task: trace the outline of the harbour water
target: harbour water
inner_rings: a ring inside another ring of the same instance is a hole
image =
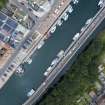
[[[25,64],[25,70],[24,75],[20,76],[14,74],[0,92],[0,105],[21,105],[28,99],[27,94],[33,87],[35,91],[45,78],[44,73],[58,53],[61,49],[65,50],[69,45],[71,42],[74,35],[81,30],[82,27],[88,19],[92,17],[96,14],[99,9],[98,4],[99,0],[79,0],[79,2],[77,5],[73,5],[73,11],[70,15],[69,13],[69,19],[66,21],[62,23],[64,24],[59,27],[57,25],[57,28],[55,32],[50,38],[46,40],[42,48],[35,52],[35,53],[32,57],[32,62],[29,66],[29,64]]]

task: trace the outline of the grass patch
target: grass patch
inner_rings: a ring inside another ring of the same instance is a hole
[[[0,9],[4,7],[8,1],[9,0],[0,0]]]

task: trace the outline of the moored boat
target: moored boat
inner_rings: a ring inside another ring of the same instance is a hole
[[[64,50],[61,50],[57,55],[58,58],[60,58],[64,56]]]
[[[24,73],[24,69],[20,66],[16,69],[16,73],[20,75],[22,75]]]
[[[52,61],[51,66],[52,66],[57,64],[58,62],[58,58],[56,58]]]
[[[52,27],[50,31],[52,33],[54,33],[56,29],[56,25]]]
[[[32,59],[30,57],[27,61],[28,64],[31,64],[32,63]]]
[[[73,2],[73,4],[78,4],[79,2],[79,0],[72,0]]]
[[[35,90],[33,89],[31,89],[27,94],[28,97],[30,97],[34,94]]]
[[[73,38],[74,42],[75,41],[80,37],[80,33],[76,33],[74,37]]]
[[[39,49],[43,46],[45,42],[43,41],[42,41],[38,44],[37,49]]]
[[[60,18],[57,23],[58,26],[61,26],[63,22]]]
[[[90,24],[92,20],[92,18],[91,18],[86,21],[86,25]]]
[[[70,5],[68,9],[68,12],[71,13],[73,12],[73,7]]]

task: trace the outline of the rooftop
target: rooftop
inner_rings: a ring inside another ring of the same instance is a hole
[[[29,2],[39,4],[37,5],[41,6],[46,2],[48,2],[48,0],[26,0]]]
[[[47,13],[48,13],[51,8],[51,5],[54,3],[52,1],[54,0],[21,0],[23,1],[19,0],[17,1],[19,2],[23,5],[27,7],[26,8],[28,7],[32,12],[35,16],[40,17],[41,17]]]
[[[8,43],[10,46],[15,48],[15,44],[16,46],[20,41],[19,37],[21,37],[21,40],[28,32],[28,30],[16,21],[9,17],[5,14],[1,12],[0,13],[0,40],[4,42],[4,43]]]
[[[97,105],[105,105],[105,96],[104,96],[99,99],[101,100],[98,100]]]

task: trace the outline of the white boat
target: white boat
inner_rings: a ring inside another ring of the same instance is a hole
[[[64,21],[67,21],[69,16],[67,13],[66,13],[64,17]]]
[[[103,7],[104,3],[104,0],[100,0],[98,4],[98,6]]]
[[[75,41],[80,37],[80,33],[76,33],[74,37],[73,38],[74,42]]]
[[[73,4],[78,4],[79,2],[79,0],[73,0]]]
[[[44,76],[48,76],[51,72],[52,71],[46,71],[44,74]]]
[[[52,71],[52,67],[50,65],[50,68],[49,66],[44,74],[44,76],[48,76],[51,72]]]
[[[62,49],[57,55],[57,57],[61,58],[62,57],[64,56],[64,51]]]
[[[52,69],[51,65],[49,68],[48,66],[47,72],[50,72]]]
[[[16,70],[16,73],[21,74],[25,73],[24,72],[24,69],[23,68],[19,66]]]
[[[60,18],[57,23],[58,26],[61,26],[63,22]]]
[[[68,12],[71,13],[73,12],[73,9],[71,5],[70,5],[68,9]]]
[[[85,26],[81,28],[81,32],[83,32],[84,31],[86,27]]]
[[[86,25],[90,24],[92,20],[92,18],[91,18],[86,21]]]
[[[27,61],[28,64],[31,64],[32,63],[32,59],[30,57]]]
[[[49,72],[47,70],[44,74],[44,76],[48,76],[49,74]]]
[[[66,13],[64,13],[62,17],[62,20],[63,18],[65,22],[68,18],[68,14]]]
[[[57,64],[58,62],[58,58],[56,58],[52,61],[51,66],[52,66]]]
[[[32,96],[34,94],[35,90],[33,89],[31,89],[27,94],[28,97]]]
[[[45,42],[43,41],[42,41],[38,44],[37,49],[39,49],[43,46]]]
[[[56,25],[52,27],[50,31],[52,33],[54,33],[56,29]]]

